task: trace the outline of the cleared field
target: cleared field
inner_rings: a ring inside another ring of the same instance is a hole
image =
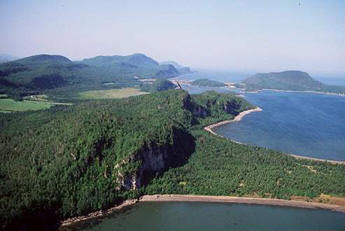
[[[12,112],[19,111],[38,110],[45,109],[49,108],[54,105],[54,104],[50,102],[38,101],[32,101],[26,100],[20,101],[16,101],[12,99],[8,98],[0,98],[0,112]]]
[[[87,91],[79,93],[79,98],[84,99],[103,99],[120,98],[124,98],[132,96],[142,95],[145,94],[149,94],[146,92],[140,91],[139,89],[135,88],[123,88],[119,89],[99,90]]]

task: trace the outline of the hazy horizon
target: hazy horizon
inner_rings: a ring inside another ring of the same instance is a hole
[[[301,70],[317,76],[345,77],[345,0],[335,1],[308,0],[262,1],[255,2],[249,1],[174,1],[169,3],[160,1],[101,1],[97,2],[76,0],[72,1],[14,0],[2,0],[0,4],[0,44],[0,52],[18,57],[23,57],[42,53],[62,55],[74,60],[101,55],[127,55],[135,53],[143,53],[159,61],[174,61],[197,69],[220,70],[249,73],[260,72],[271,72],[287,70]]]

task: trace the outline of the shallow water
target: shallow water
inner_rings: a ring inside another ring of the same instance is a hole
[[[126,231],[139,230],[144,231],[149,230],[160,231],[180,231],[189,230],[198,231],[215,230],[220,231],[224,230],[251,231],[259,231],[263,230],[268,231],[296,230],[300,231],[307,230],[311,230],[315,231],[322,230],[344,230],[345,226],[345,214],[327,210],[311,209],[306,209],[274,206],[220,203],[190,202],[142,202],[123,212],[113,214],[105,218],[85,222],[76,226],[64,230],[111,231],[109,230]]]
[[[261,107],[263,111],[250,114],[244,117],[240,122],[227,124],[214,130],[221,135],[240,142],[250,144],[266,147],[284,152],[317,158],[336,160],[345,160],[345,97],[332,95],[308,93],[286,92],[263,91],[258,93],[249,93],[245,94],[246,99],[252,103]]]

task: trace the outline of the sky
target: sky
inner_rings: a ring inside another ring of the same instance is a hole
[[[21,57],[44,53],[49,54],[60,54],[74,60],[101,55],[126,55],[134,53],[143,53],[159,61],[172,60],[194,68],[229,70],[239,72],[266,72],[288,70],[301,70],[320,76],[345,77],[345,0],[274,0],[270,1],[236,0],[219,0],[199,1],[177,0],[171,1],[135,0],[101,0],[95,1],[77,0],[0,0],[0,53]]]

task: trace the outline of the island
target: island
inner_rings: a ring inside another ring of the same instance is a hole
[[[192,86],[193,85],[205,87],[222,87],[226,86],[223,82],[215,81],[216,80],[202,79],[198,79],[191,82]]]
[[[338,86],[328,85],[316,80],[311,77],[308,73],[300,71],[284,71],[282,72],[259,73],[247,78],[237,85],[239,87],[244,88],[249,91],[254,91],[266,89],[280,90],[291,91],[309,91],[340,94],[345,94],[345,86]]]

